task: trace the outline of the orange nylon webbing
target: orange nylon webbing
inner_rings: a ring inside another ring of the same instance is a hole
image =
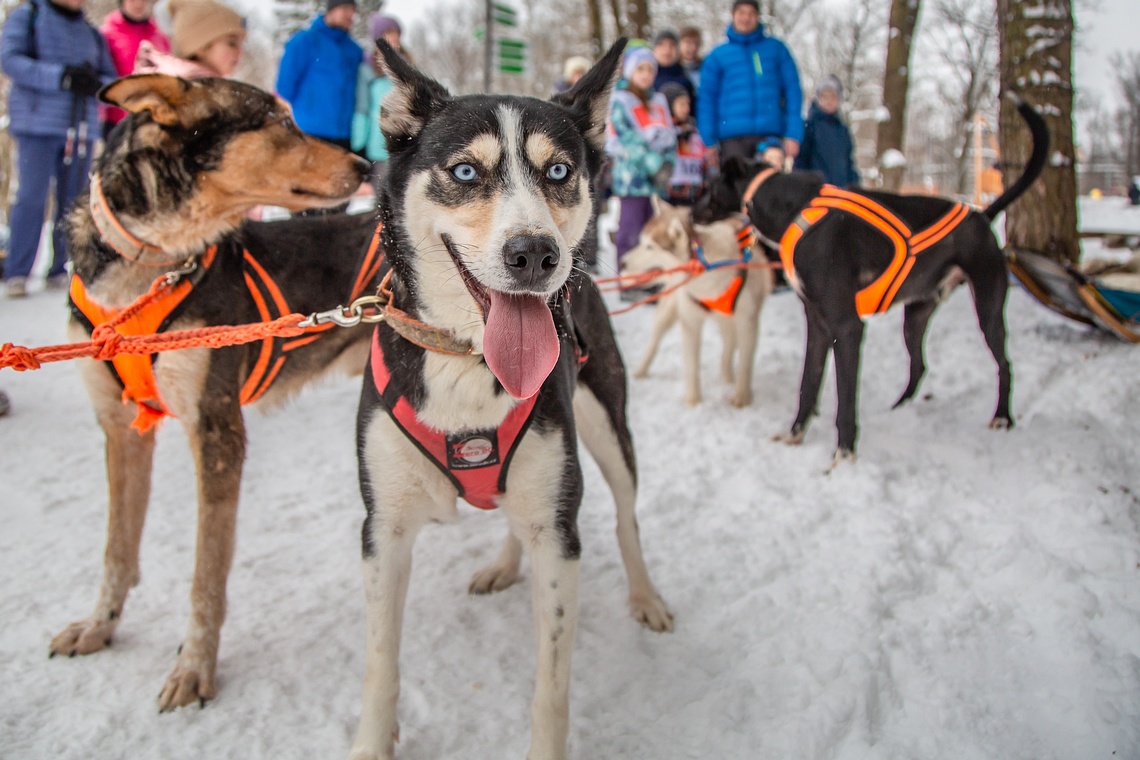
[[[884,312],[888,309],[914,266],[916,255],[936,244],[952,232],[968,216],[969,210],[965,204],[957,203],[941,219],[916,234],[892,212],[870,198],[825,184],[820,192],[798,216],[785,232],[780,243],[780,253],[789,281],[794,277],[794,251],[804,234],[826,214],[829,208],[850,213],[875,228],[889,240],[894,252],[891,262],[875,281],[858,292],[855,298],[856,312],[862,317]]]

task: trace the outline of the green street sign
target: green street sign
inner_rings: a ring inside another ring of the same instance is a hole
[[[525,58],[525,43],[519,40],[501,39],[499,42],[498,56],[507,62],[522,62]]]
[[[516,10],[511,6],[499,3],[494,3],[492,7],[493,9],[493,21],[497,24],[508,27],[513,27],[517,26]]]
[[[515,74],[522,74],[525,70],[525,66],[521,64],[508,63],[504,62],[499,64],[499,71],[504,73]]]

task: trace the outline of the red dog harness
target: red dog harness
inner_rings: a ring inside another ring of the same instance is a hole
[[[462,498],[480,509],[490,510],[497,507],[495,499],[504,493],[507,473],[511,459],[531,420],[538,394],[519,402],[497,428],[451,433],[441,432],[423,423],[406,397],[391,389],[391,376],[376,331],[373,336],[370,360],[374,383],[383,405],[397,426],[454,484]]]
[[[174,416],[160,397],[154,371],[157,354],[145,355],[120,354],[112,358],[108,365],[123,387],[123,401],[137,403],[137,414],[132,426],[141,433],[150,429],[167,416]],[[200,258],[190,276],[183,276],[174,287],[115,329],[124,336],[160,334],[174,321],[183,302],[206,274],[216,259],[217,245],[210,247]],[[313,342],[334,325],[328,323],[308,328],[308,334],[292,338],[264,338],[257,359],[240,392],[240,401],[243,405],[255,402],[268,391],[284,366],[290,351]],[[278,285],[249,251],[243,249],[243,274],[247,289],[263,322],[269,322],[292,312]],[[107,307],[92,298],[81,279],[74,275],[69,289],[73,314],[91,330],[116,318],[125,308]],[[383,257],[379,250],[378,228],[358,270],[350,300],[354,300],[374,278]]]
[[[914,232],[894,214],[882,205],[865,196],[825,184],[819,194],[799,214],[780,239],[780,255],[788,281],[794,281],[794,254],[797,245],[810,228],[816,224],[832,210],[847,212],[862,220],[887,238],[892,245],[894,254],[891,262],[875,281],[858,292],[855,299],[857,312],[861,318],[887,311],[911,271],[917,255],[945,238],[965,219],[969,212],[969,207],[962,203],[956,203],[943,217],[921,231]]]

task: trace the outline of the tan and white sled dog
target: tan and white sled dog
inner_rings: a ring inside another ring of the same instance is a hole
[[[731,267],[728,262],[740,261],[742,256],[738,241],[743,221],[730,219],[694,226],[688,209],[676,207],[654,198],[655,215],[644,227],[637,246],[624,255],[622,265],[623,274],[671,269],[683,264],[694,254],[693,240],[698,240],[705,260],[712,267],[660,300],[655,315],[651,339],[633,377],[646,377],[664,336],[678,320],[681,325],[686,404],[694,406],[701,402],[700,373],[701,332],[705,321],[711,318],[719,330],[723,341],[721,372],[724,382],[735,384],[730,401],[734,406],[743,407],[751,404],[753,367],[758,340],[760,312],[773,287],[773,274],[770,269]],[[666,288],[677,285],[688,275],[680,272],[662,277]]]

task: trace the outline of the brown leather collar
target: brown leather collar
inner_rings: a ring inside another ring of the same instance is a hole
[[[130,232],[114,214],[110,209],[104,194],[99,173],[91,174],[89,207],[93,221],[103,241],[124,258],[130,261],[147,266],[169,266],[184,263],[189,256],[170,254],[160,247],[142,240]]]
[[[765,181],[775,174],[779,173],[779,169],[773,167],[769,167],[758,173],[751,181],[747,187],[742,197],[741,206],[742,213],[748,215],[748,207],[751,203],[753,197],[761,185]]]
[[[400,309],[394,306],[391,285],[393,270],[389,270],[381,282],[377,294],[384,321],[399,335],[413,344],[430,351],[451,355],[472,355],[476,353],[474,347],[470,342],[456,338],[450,331],[423,323]]]

